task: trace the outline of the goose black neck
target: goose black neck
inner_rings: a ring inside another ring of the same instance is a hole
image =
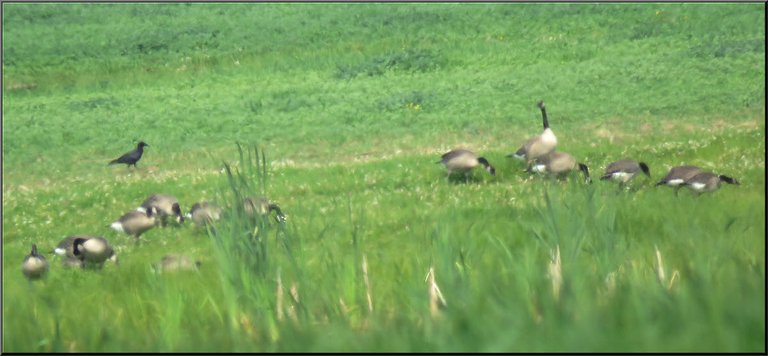
[[[543,125],[544,129],[550,128],[549,127],[548,119],[545,107],[542,107],[540,108],[542,113]]]

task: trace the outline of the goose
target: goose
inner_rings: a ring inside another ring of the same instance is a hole
[[[81,235],[72,235],[74,236],[69,236],[60,241],[56,247],[53,252],[57,255],[67,258],[76,258],[74,251],[74,243],[75,239],[79,238],[83,238],[87,239],[92,237],[91,236]]]
[[[670,186],[675,188],[675,194],[677,194],[679,190],[683,185],[686,181],[692,178],[697,174],[701,172],[701,170],[699,167],[690,165],[686,165],[682,166],[676,166],[671,168],[667,175],[658,182],[655,186],[665,185]]]
[[[547,155],[537,158],[531,167],[531,171],[543,174],[548,173],[557,176],[563,176],[573,171],[576,167],[584,173],[586,183],[591,183],[588,167],[584,164],[576,161],[575,157],[568,153],[560,151],[558,152],[553,152]]]
[[[96,236],[98,237],[76,237],[73,241],[73,252],[75,256],[85,263],[90,263],[101,266],[107,259],[117,262],[117,257],[109,243],[105,238]]]
[[[435,163],[442,163],[446,168],[448,176],[457,172],[467,175],[471,170],[479,165],[483,165],[486,171],[495,176],[496,172],[494,167],[489,162],[486,158],[477,156],[474,152],[464,149],[454,149],[442,155],[441,160]]]
[[[144,212],[151,207],[155,208],[160,218],[162,226],[166,226],[168,216],[174,216],[175,221],[178,223],[184,223],[184,217],[182,214],[178,199],[173,196],[166,194],[153,194],[146,199],[136,211]]]
[[[162,257],[159,263],[158,263],[153,266],[153,270],[158,273],[179,271],[188,270],[197,270],[201,265],[201,261],[196,261],[189,257],[185,255],[170,254]]]
[[[34,280],[39,279],[45,276],[49,268],[48,263],[43,255],[38,254],[37,248],[36,244],[33,244],[30,254],[25,257],[22,264],[22,272],[27,279],[31,281]]]
[[[627,159],[614,162],[610,164],[606,167],[604,175],[599,179],[603,180],[607,180],[611,179],[620,182],[620,186],[622,186],[636,175],[640,171],[641,171],[650,178],[650,171],[648,165],[643,162],[639,162],[632,160],[625,160]]]
[[[110,161],[108,165],[119,164],[126,164],[129,168],[132,164],[136,169],[136,164],[141,158],[143,154],[144,147],[149,146],[149,145],[142,141],[140,141],[137,146],[137,148],[131,151],[126,153],[118,158]]]
[[[198,226],[201,226],[206,224],[210,224],[211,222],[220,220],[221,216],[221,208],[210,203],[206,201],[202,201],[194,204],[191,208],[189,213],[185,216],[190,219]]]
[[[131,235],[138,239],[143,233],[157,225],[160,220],[155,217],[158,215],[155,207],[150,207],[143,212],[139,210],[131,211],[121,216],[117,221],[113,222],[110,226],[113,230]]]
[[[83,267],[83,254],[75,254],[75,241],[79,239],[86,240],[94,238],[103,239],[102,237],[83,235],[72,235],[74,236],[69,236],[60,241],[60,242],[54,250],[55,254],[60,256],[63,258],[62,263],[65,267]],[[108,258],[108,260],[118,263],[117,255],[113,252]]]
[[[547,155],[555,149],[557,144],[557,139],[554,133],[549,126],[544,101],[540,101],[536,104],[541,110],[544,129],[542,133],[531,138],[514,153],[506,156],[509,157],[514,157],[529,163],[539,157]]]
[[[279,222],[285,222],[286,218],[279,206],[263,197],[246,197],[243,201],[245,213],[249,216],[254,218],[256,212],[259,215],[265,215],[272,211],[276,211],[276,220]]]
[[[729,184],[740,185],[740,182],[731,177],[723,175],[719,175],[709,172],[701,172],[682,183],[698,195],[705,192],[711,192],[719,189],[722,182],[728,183]]]

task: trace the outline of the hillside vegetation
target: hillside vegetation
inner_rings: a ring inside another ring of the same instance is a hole
[[[765,352],[765,4],[543,4],[405,3],[45,4],[3,3],[3,352],[221,351],[226,352],[390,351]],[[184,226],[151,229],[137,242],[108,228],[110,223],[155,192],[176,195],[184,211],[203,199],[234,207],[242,195],[268,195],[289,217],[283,226],[271,218],[251,221],[232,213],[211,231]],[[594,184],[575,179],[557,181],[526,174],[522,163],[505,157],[542,129],[536,101],[544,99],[560,149],[589,166]],[[98,270],[66,270],[50,251],[64,237],[77,234],[105,236],[116,248],[121,261]],[[741,181],[700,197],[653,185],[674,165],[693,164]],[[496,177],[478,169],[468,181],[447,180],[439,156],[457,146],[472,149],[496,166]],[[598,178],[607,164],[627,157],[649,164],[652,178],[637,176],[624,191]],[[202,262],[198,272],[155,274],[151,266],[167,253],[185,253]],[[34,242],[52,265],[45,280],[27,283],[19,267]],[[143,140],[149,144],[137,169],[106,164]]]

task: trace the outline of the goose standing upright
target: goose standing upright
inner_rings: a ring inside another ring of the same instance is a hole
[[[551,153],[557,147],[557,139],[554,133],[549,126],[545,105],[543,101],[539,101],[537,104],[541,111],[542,115],[543,127],[544,129],[542,133],[531,138],[514,153],[507,156],[508,157],[514,157],[518,159],[523,160],[529,165],[533,160]]]
[[[31,281],[44,277],[47,272],[49,267],[48,263],[44,257],[38,253],[36,244],[33,244],[30,254],[25,257],[22,264],[22,272],[27,279]]]

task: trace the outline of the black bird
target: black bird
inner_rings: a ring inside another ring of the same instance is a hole
[[[133,165],[136,169],[136,164],[141,158],[143,154],[144,147],[149,145],[142,141],[140,141],[137,146],[137,148],[133,150],[110,162],[109,165],[118,164],[127,164],[128,166]]]

